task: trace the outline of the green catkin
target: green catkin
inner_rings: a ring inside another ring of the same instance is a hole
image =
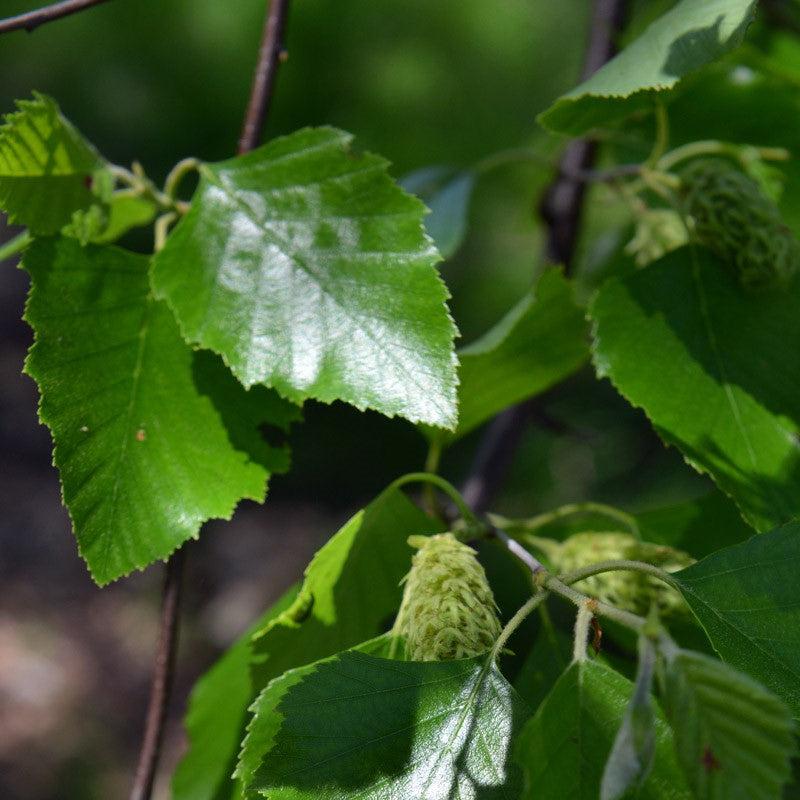
[[[691,221],[693,238],[708,248],[734,270],[742,286],[747,289],[766,289],[779,287],[788,283],[800,268],[800,244],[784,222],[775,203],[763,193],[758,184],[725,159],[709,158],[693,160],[680,174],[682,198],[685,210]]]
[[[631,560],[647,562],[670,573],[693,564],[695,560],[684,552],[670,547],[641,541],[631,534],[620,532],[586,532],[573,535],[557,546],[548,549],[553,568],[557,573],[565,573],[607,560]],[[668,585],[654,576],[626,570],[602,573],[588,578],[574,584],[576,589],[602,601],[637,614],[647,615],[652,603],[656,603],[661,617],[685,615],[688,610],[680,594]]]
[[[484,653],[493,646],[501,631],[496,604],[484,571],[473,549],[462,543],[451,532],[432,536],[411,536],[407,542],[418,550],[413,556],[411,569],[404,579],[405,588],[396,626],[396,631],[405,638],[407,658],[417,661],[441,661],[472,657]]]

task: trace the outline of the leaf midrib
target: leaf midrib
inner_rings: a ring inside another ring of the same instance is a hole
[[[236,207],[269,239],[287,256],[290,262],[306,274],[311,281],[317,285],[323,295],[330,300],[358,331],[366,335],[377,349],[384,350],[385,345],[371,328],[371,318],[367,316],[356,316],[343,304],[324,274],[313,270],[301,254],[272,229],[267,227],[264,222],[254,212],[214,171],[207,169],[203,172],[205,178],[223,192]],[[394,358],[392,362],[420,392],[427,392],[427,387],[419,382],[415,374],[407,369],[403,362]],[[429,254],[421,249],[418,253],[406,253],[386,252],[387,256],[398,255],[421,258]],[[450,413],[439,405],[433,400],[441,419],[450,419]],[[348,173],[342,177],[348,177],[353,173]],[[429,402],[434,397],[428,396]]]

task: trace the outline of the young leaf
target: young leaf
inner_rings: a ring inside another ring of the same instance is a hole
[[[735,278],[706,250],[686,247],[625,278],[610,280],[601,288],[591,308],[596,366],[633,405],[642,407],[664,440],[679,447],[687,461],[699,471],[708,472],[725,492],[731,495],[750,523],[758,530],[768,530],[800,514],[800,449],[797,438],[800,427],[800,348],[786,347],[786,342],[800,341],[800,279],[781,292],[752,293],[741,290]]]
[[[439,532],[442,528],[423,513],[400,490],[389,489],[356,514],[314,557],[292,604],[271,609],[246,637],[247,645],[240,644],[197,687],[187,722],[190,735],[199,737],[180,767],[176,779],[186,791],[174,800],[204,800],[197,787],[202,775],[209,776],[208,785],[217,787],[209,798],[224,800],[234,788],[230,780],[245,730],[247,708],[259,691],[285,671],[317,661],[377,635],[389,625],[403,593],[398,583],[409,567],[412,550],[405,542],[410,534]],[[213,743],[202,727],[219,712],[215,706],[224,699],[227,709],[225,718],[231,725],[213,724]],[[225,680],[244,686],[243,670],[247,671],[247,694],[225,695]],[[233,730],[235,714],[237,729]]]
[[[191,749],[179,772],[186,799],[195,798],[191,792],[197,784],[193,776],[197,772],[218,777],[212,799],[221,800],[240,790],[229,780],[245,730],[245,710],[257,693],[271,681],[287,671],[332,655],[376,635],[389,626],[401,599],[400,580],[408,570],[412,552],[405,540],[412,534],[440,532],[441,526],[425,515],[398,490],[390,488],[352,518],[316,555],[306,571],[305,579],[293,603],[276,614],[268,613],[254,632],[255,638],[234,657],[239,681],[245,681],[240,672],[247,660],[249,694],[237,693],[229,712],[229,720],[236,710],[239,728],[237,732],[227,725],[214,736],[213,748],[204,733],[199,733],[198,748]],[[215,714],[214,703],[220,699],[213,686],[223,691],[222,682],[209,674],[211,686],[202,692],[202,705],[196,705],[197,725],[188,720],[190,732],[197,731],[202,721]]]
[[[54,234],[70,220],[74,212],[91,207],[96,201],[92,183],[102,178],[105,162],[96,151],[62,115],[56,103],[49,97],[36,93],[33,100],[17,101],[18,111],[5,116],[5,123],[0,129],[0,206],[8,215],[11,222],[28,226],[34,234]]]
[[[534,717],[524,727],[515,747],[516,757],[525,772],[525,800],[598,800],[605,765],[634,687],[629,681],[612,669],[597,662],[574,662],[563,674]],[[673,754],[669,729],[659,713],[656,722],[655,763],[638,796],[643,800],[687,800],[689,796]]]
[[[62,233],[73,236],[83,243],[105,244],[114,242],[131,229],[148,225],[155,219],[158,208],[151,199],[136,193],[124,190],[115,192],[109,196],[106,202],[95,204],[85,211],[79,211],[74,214],[69,226]]]
[[[275,140],[245,156],[200,167],[201,181],[191,207],[155,260],[152,279],[156,293],[171,304],[187,340],[218,352],[245,386],[264,382],[295,402],[310,398],[328,402],[339,399],[358,406],[452,429],[456,421],[456,361],[453,349],[454,327],[446,307],[447,292],[434,267],[440,256],[422,228],[423,204],[398,188],[386,173],[386,161],[371,154],[356,156],[349,150],[351,136],[333,128],[307,129]]]
[[[250,673],[251,647],[251,634],[288,609],[295,598],[299,587],[296,585],[290,589],[241,636],[197,682],[193,688],[184,722],[188,740],[188,749],[178,765],[172,779],[172,800],[228,800],[238,790],[231,777],[236,765],[236,758],[247,720],[247,710],[256,692]]]
[[[401,601],[402,593],[400,582],[410,567],[413,550],[407,543],[408,535],[440,532],[441,524],[428,517],[398,489],[390,488],[353,516],[325,545],[314,557],[306,570],[303,585],[293,606],[256,634],[253,643],[255,684],[259,689],[288,669],[332,655],[373,637],[389,627]]]
[[[624,714],[622,724],[617,734],[602,776],[600,800],[620,800],[631,790],[640,788],[645,782],[653,763],[656,740],[655,715],[651,696],[656,659],[656,651],[652,642],[644,636],[639,637],[639,663],[634,689]]]
[[[558,269],[544,272],[533,290],[527,295],[493,328],[477,341],[459,351],[459,421],[453,438],[463,436],[505,408],[544,391],[579,369],[589,356],[586,324],[583,312],[575,302],[571,286]]]
[[[541,124],[554,131],[579,136],[594,128],[603,126],[643,109],[650,109],[656,96],[662,99],[688,74],[717,59],[740,44],[757,7],[755,0],[682,0],[647,28],[642,35],[582,84],[560,98],[537,119]]]
[[[795,522],[720,551],[673,575],[682,594],[704,628],[712,644],[723,659],[754,678],[781,697],[790,707],[795,717],[800,719],[800,582],[797,577],[800,567],[800,523]]]
[[[484,796],[514,798],[520,793],[518,769],[510,762],[510,745],[527,711],[489,656],[447,662],[409,662],[391,661],[353,650],[302,670],[290,672],[268,686],[253,706],[254,718],[244,746],[240,768],[248,789],[275,800],[377,800],[390,797],[432,800],[475,800]]]
[[[61,474],[64,501],[72,518],[79,549],[97,583],[103,584],[169,555],[186,539],[197,536],[201,523],[212,517],[229,517],[240,498],[263,500],[269,472],[287,468],[287,451],[269,446],[258,434],[264,422],[286,429],[299,411],[263,388],[247,394],[212,354],[192,352],[182,340],[168,308],[151,297],[148,284],[149,258],[114,248],[82,247],[73,239],[59,238],[35,241],[26,252],[23,265],[32,276],[32,289],[25,315],[36,335],[25,369],[38,383],[41,395],[40,416],[52,431],[55,446],[54,460]]]
[[[429,208],[431,213],[425,220],[425,227],[443,258],[449,258],[458,250],[466,234],[468,218],[469,204],[476,179],[475,173],[468,171],[457,171],[444,167],[434,167],[421,168],[406,176],[400,181],[400,185],[407,191],[420,197]]]
[[[788,709],[774,696],[757,683],[712,658],[687,651],[679,651],[668,658],[665,697],[668,715],[674,730],[676,751],[695,797],[702,800],[780,800],[782,787],[790,778],[790,758],[794,749],[791,719]]]

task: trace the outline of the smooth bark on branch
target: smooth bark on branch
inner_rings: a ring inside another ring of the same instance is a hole
[[[179,627],[179,616],[184,550],[180,549],[171,556],[166,566],[162,599],[161,618],[144,733],[138,763],[129,800],[147,800],[151,797],[160,751],[173,677]]]
[[[582,178],[590,169],[594,161],[596,149],[594,143],[578,139],[567,146],[560,160],[557,176],[547,190],[540,205],[540,214],[548,228],[544,254],[548,261],[562,265],[568,275],[573,258],[579,230],[586,183]],[[533,409],[533,402],[527,401],[498,415],[490,424],[478,449],[471,471],[463,487],[463,496],[477,514],[486,511],[500,487],[510,466]],[[627,0],[595,0],[582,73],[584,81],[615,54],[615,38],[623,26],[627,10]]]
[[[238,149],[239,155],[248,152],[258,145],[266,118],[274,89],[278,66],[285,57],[283,38],[288,14],[289,0],[271,0],[265,22],[248,106],[244,121]]]
[[[43,24],[60,19],[108,1],[109,0],[63,0],[63,1],[28,12],[0,20],[0,34],[17,30],[24,30],[31,32]]]
[[[159,760],[168,703],[173,680],[174,664],[178,638],[181,582],[183,567],[184,553],[182,549],[175,552],[167,563],[163,597],[161,623],[149,704],[138,764],[130,800],[150,800]],[[247,109],[238,148],[239,155],[248,152],[258,145],[272,96],[278,64],[282,61],[283,46],[282,42],[288,10],[289,0],[271,0],[267,12]]]

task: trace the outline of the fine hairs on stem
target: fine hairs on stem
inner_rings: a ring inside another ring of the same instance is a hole
[[[594,615],[593,611],[594,601],[589,600],[578,606],[574,630],[573,660],[577,662],[585,661],[587,656],[587,646],[590,626]]]

